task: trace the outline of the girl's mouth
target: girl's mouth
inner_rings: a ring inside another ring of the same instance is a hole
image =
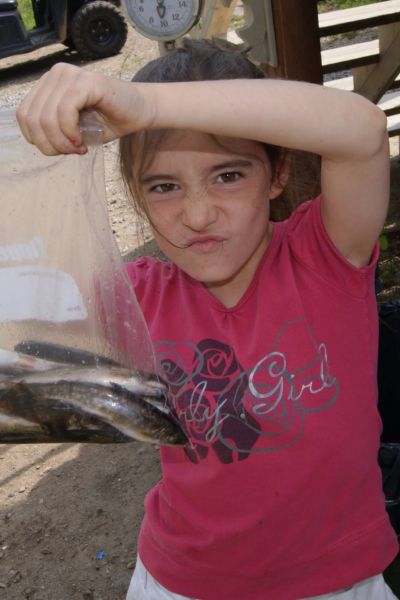
[[[186,242],[185,247],[196,253],[200,254],[213,252],[221,247],[221,246],[225,239],[220,236],[197,236],[190,239]]]

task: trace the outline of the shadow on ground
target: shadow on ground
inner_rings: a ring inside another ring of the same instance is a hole
[[[386,581],[396,595],[396,596],[400,598],[400,553],[397,558],[390,566],[385,573],[385,577]]]
[[[0,511],[0,597],[9,600],[100,600],[122,600],[125,596],[135,562],[138,528],[142,518],[144,495],[159,480],[158,465],[158,452],[155,447],[134,442],[129,444],[100,446],[84,444],[74,449],[68,444],[46,446],[39,460],[28,461],[29,467],[40,479],[29,489],[21,488],[21,472],[0,470],[2,478],[8,476],[7,488],[13,490]],[[0,452],[29,453],[33,446],[0,447]],[[76,449],[76,457],[60,465],[61,453]],[[58,467],[51,468],[52,461],[58,461]],[[15,477],[14,487],[9,478]],[[4,457],[0,464],[4,465]]]
[[[83,59],[75,52],[60,44],[56,44],[35,51],[31,53],[0,59],[0,84],[2,86],[15,81],[24,82],[34,82],[55,64],[61,62],[73,64],[81,67],[99,61],[87,61]]]

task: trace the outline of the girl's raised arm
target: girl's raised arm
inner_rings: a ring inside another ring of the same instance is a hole
[[[253,139],[289,148],[312,152],[322,157],[322,217],[329,236],[342,254],[355,266],[367,265],[386,216],[389,196],[389,154],[385,115],[381,110],[360,95],[308,83],[278,80],[230,80],[223,81],[165,84],[155,90],[155,127],[173,127],[199,129],[218,134]]]
[[[251,139],[319,154],[322,158],[322,217],[328,233],[340,252],[357,267],[367,264],[386,215],[389,195],[389,173],[388,144],[385,116],[376,106],[357,94],[301,82],[263,79],[241,79],[176,83],[129,83],[62,64],[51,69],[23,101],[17,113],[21,128],[28,140],[47,154],[78,152],[84,151],[79,130],[79,112],[85,109],[95,109],[104,125],[105,141],[145,128],[193,129],[220,135]]]
[[[60,62],[44,75],[23,100],[17,110],[17,117],[21,130],[28,141],[36,146],[45,154],[50,155],[86,152],[79,127],[80,111],[93,110],[97,112],[98,117],[104,128],[104,142],[110,141],[133,131],[150,127],[152,119],[152,106],[150,102],[144,103],[142,95],[133,84]]]

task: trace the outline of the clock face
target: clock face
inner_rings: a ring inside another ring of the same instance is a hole
[[[200,0],[125,0],[125,6],[128,17],[132,22],[135,28],[143,34],[148,37],[167,41],[175,39],[187,33],[199,18],[201,4]]]

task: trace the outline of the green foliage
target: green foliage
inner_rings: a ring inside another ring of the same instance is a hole
[[[378,0],[323,0],[318,3],[318,8],[319,12],[325,12],[329,10],[337,10],[355,7],[370,4]]]
[[[389,241],[387,236],[383,234],[379,237],[379,243],[380,249],[381,251],[385,251],[388,250],[389,246]]]
[[[18,7],[25,26],[28,30],[33,28],[35,25],[35,21],[33,13],[32,4],[31,0],[18,0]]]

